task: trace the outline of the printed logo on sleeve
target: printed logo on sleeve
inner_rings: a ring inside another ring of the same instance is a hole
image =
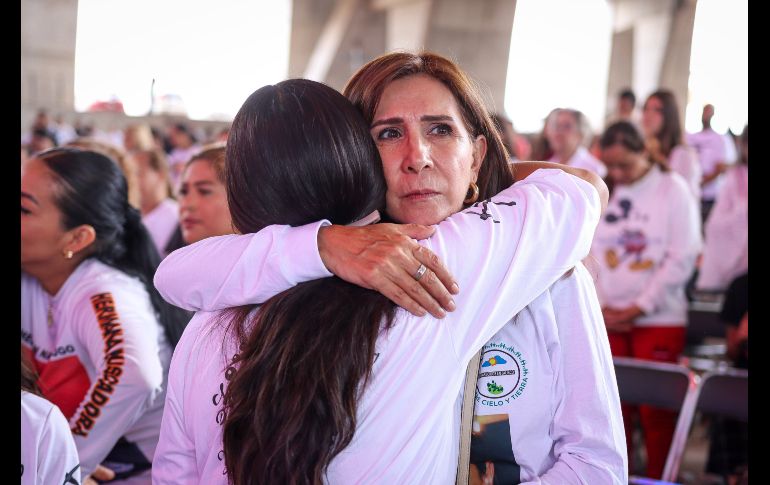
[[[505,405],[518,398],[522,395],[526,387],[528,378],[528,371],[525,360],[520,352],[511,346],[500,343],[491,343],[484,346],[476,389],[476,401],[480,401],[482,405],[493,407]]]

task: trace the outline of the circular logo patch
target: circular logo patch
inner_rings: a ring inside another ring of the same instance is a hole
[[[519,385],[521,377],[521,370],[518,362],[516,358],[508,352],[496,349],[485,350],[481,357],[481,364],[477,384],[477,392],[482,396],[491,399],[498,399],[503,398],[511,394]]]

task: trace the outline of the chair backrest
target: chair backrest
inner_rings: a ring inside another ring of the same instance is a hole
[[[709,414],[715,414],[748,423],[748,370],[730,368],[723,371],[714,371],[706,373],[702,377],[696,410]]]
[[[696,411],[723,416],[742,421],[748,422],[748,370],[730,368],[705,373],[701,378],[698,387],[688,396],[680,414],[680,418],[677,423],[662,478],[666,480],[673,480],[677,477],[692,421]],[[689,415],[689,420],[685,421],[681,419],[683,415]]]
[[[700,379],[691,369],[679,364],[648,361],[623,357],[613,358],[620,399],[625,404],[640,404],[678,411],[676,430],[669,449],[662,479],[666,481],[674,481],[679,468],[679,464],[686,441],[686,433],[688,433],[694,416]],[[685,440],[677,439],[679,430],[685,434]]]
[[[620,399],[625,404],[643,404],[676,411],[680,410],[689,390],[697,384],[697,376],[689,369],[683,365],[670,363],[649,361],[623,357],[615,357],[613,358]]]

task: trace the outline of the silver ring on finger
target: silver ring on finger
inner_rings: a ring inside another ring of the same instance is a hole
[[[427,267],[423,264],[420,264],[419,268],[417,270],[413,276],[413,278],[417,281],[419,281],[424,275],[427,271]]]

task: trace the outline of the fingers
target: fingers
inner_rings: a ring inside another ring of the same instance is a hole
[[[95,479],[106,481],[107,480],[112,480],[115,476],[115,472],[108,468],[101,465],[97,465],[93,472],[89,475]]]
[[[435,227],[431,226],[427,226],[416,224],[405,224],[401,225],[394,225],[395,229],[396,228],[405,235],[413,239],[421,240],[426,239],[432,235],[435,231]]]
[[[459,294],[459,287],[449,271],[440,258],[427,248],[420,246],[412,252],[419,262],[423,264],[434,274],[441,286],[444,293]],[[440,295],[428,289],[428,290],[435,298],[441,302],[445,309],[451,311],[455,308],[449,308],[445,303],[445,298],[439,298]],[[448,298],[448,294],[445,296]]]
[[[419,317],[423,317],[427,314],[426,310],[405,291],[397,284],[387,279],[384,280],[374,289],[393,302],[397,305],[403,308],[414,315]]]

